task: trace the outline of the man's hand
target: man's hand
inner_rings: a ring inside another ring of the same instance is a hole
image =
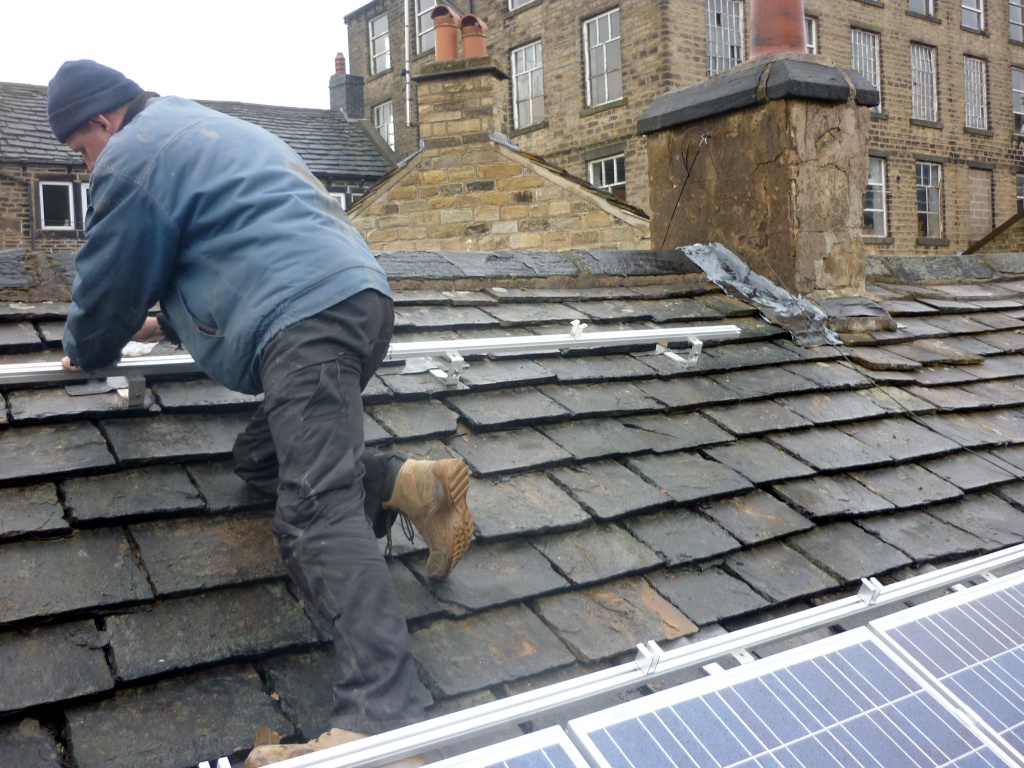
[[[147,317],[140,329],[133,335],[132,339],[136,341],[145,342],[150,342],[159,341],[165,338],[165,334],[160,325],[156,317]]]
[[[63,368],[69,371],[78,372],[82,369],[72,363],[69,357],[64,356],[61,361]]]

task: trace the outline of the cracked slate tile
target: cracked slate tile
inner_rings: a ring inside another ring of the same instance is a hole
[[[0,725],[0,765],[29,767],[34,768],[61,768],[63,763],[62,756],[63,750],[58,744],[53,734],[36,719],[28,718]]]
[[[828,477],[818,477],[775,485],[772,490],[792,506],[813,519],[820,520],[838,516],[861,515],[893,510],[894,506],[891,502],[874,493],[847,475],[837,475]]]
[[[915,464],[904,464],[899,466],[881,468],[866,472],[852,472],[851,476],[874,493],[890,501],[898,508],[905,508],[958,499],[964,495],[962,490]]]
[[[553,373],[532,360],[518,359],[483,359],[471,363],[461,374],[461,381],[473,390],[480,391],[515,386],[535,385],[556,381]]]
[[[770,542],[749,550],[734,554],[726,559],[726,568],[745,581],[759,593],[779,603],[799,598],[805,598],[839,586],[837,581],[794,550],[778,542]]]
[[[683,413],[681,414],[636,416],[620,418],[621,423],[639,433],[650,450],[657,454],[666,453],[707,446],[731,443],[735,438],[708,419],[697,413]]]
[[[449,398],[448,403],[474,430],[491,430],[521,426],[559,419],[567,416],[567,409],[533,387],[506,390],[464,394]]]
[[[20,487],[0,489],[0,540],[32,536],[70,532],[70,527],[64,516],[64,511],[58,499],[54,484],[45,483]]]
[[[200,379],[195,381],[160,382],[153,385],[152,390],[163,410],[170,412],[182,410],[221,410],[232,409],[250,411],[263,399],[262,395],[248,395],[233,391],[214,381]]]
[[[540,366],[554,374],[559,383],[565,384],[649,378],[654,374],[654,370],[634,356],[624,355],[578,355],[541,359]]]
[[[773,483],[814,475],[815,471],[803,463],[791,457],[778,448],[758,439],[744,439],[728,445],[705,448],[703,452],[709,457],[735,471],[757,485]]]
[[[525,533],[547,533],[579,527],[590,522],[591,518],[576,501],[540,472],[492,480],[472,479],[469,493],[470,503],[479,536],[484,539],[508,537]]]
[[[887,413],[886,409],[852,391],[840,391],[811,394],[780,398],[776,402],[783,407],[806,419],[814,425],[820,425],[873,418]]]
[[[888,454],[858,441],[837,429],[829,427],[817,427],[809,430],[785,434],[771,434],[766,439],[816,469],[824,471],[834,471],[887,464],[892,461]]]
[[[642,430],[632,429],[613,419],[589,419],[562,423],[536,426],[539,431],[579,460],[587,460],[640,453],[650,451],[650,446]]]
[[[85,423],[71,423],[56,425],[0,430],[0,455],[4,455],[4,461],[0,463],[0,481],[19,480],[56,475],[67,476],[79,470],[96,469],[113,466],[114,460],[101,433],[93,425]]]
[[[122,532],[118,529],[105,529],[95,531],[79,532],[71,536],[52,540],[9,543],[0,546],[0,625],[24,619],[50,617],[78,610],[106,607],[152,599],[153,594]]]
[[[992,494],[985,493],[971,495],[953,504],[947,504],[929,509],[928,513],[943,522],[950,524],[983,540],[989,547],[996,548],[1020,543],[1024,537],[1024,513]]]
[[[654,551],[671,567],[689,564],[721,556],[739,549],[742,545],[720,526],[690,508],[676,508],[625,520],[624,525],[633,536]]]
[[[430,401],[383,405],[367,408],[369,415],[397,439],[424,439],[449,436],[456,432],[458,415],[442,402]]]
[[[77,524],[175,512],[195,512],[205,509],[204,501],[184,470],[178,465],[161,465],[144,469],[128,470],[101,475],[73,478],[63,482],[62,486],[68,513]]]
[[[711,375],[714,381],[737,393],[742,399],[752,399],[812,392],[818,387],[808,379],[782,367],[762,368]]]
[[[128,406],[127,400],[115,392],[110,392],[77,396],[69,396],[62,388],[18,391],[9,393],[11,420],[16,423],[45,422],[89,416],[100,416],[118,413],[132,413]],[[144,410],[151,412],[160,411],[155,405],[151,393],[147,391],[145,395],[145,403]]]
[[[917,563],[956,556],[961,557],[986,550],[987,544],[984,540],[929,515],[906,512],[861,519],[856,523],[883,541],[904,552]]]
[[[960,448],[955,442],[926,428],[907,418],[889,418],[838,426],[839,430],[873,449],[887,453],[898,462],[913,460],[954,452]]]
[[[608,520],[657,509],[672,502],[671,498],[616,461],[599,461],[576,467],[562,467],[550,470],[550,477],[579,503],[590,514],[600,520]]]
[[[544,385],[539,388],[542,393],[562,406],[575,418],[608,415],[625,415],[664,410],[664,406],[658,401],[648,396],[634,384],[621,382],[571,385]]]
[[[364,444],[372,446],[382,446],[388,444],[394,439],[391,433],[387,431],[368,414],[363,412],[363,420]]]
[[[94,621],[77,621],[43,628],[24,628],[0,633],[0,662],[4,671],[0,678],[0,712],[16,712],[27,708],[110,690],[115,684],[104,654],[108,633],[97,631]],[[4,744],[0,740],[0,757],[4,752]],[[32,762],[17,765],[36,765]]]
[[[694,454],[676,453],[630,459],[626,465],[660,489],[664,489],[675,501],[685,504],[714,499],[718,497],[748,490],[752,487],[746,478],[723,465],[703,458]]]
[[[961,452],[954,455],[922,462],[921,466],[928,471],[966,491],[974,490],[1014,480],[1017,476],[986,455],[970,452]]]
[[[786,365],[784,369],[810,381],[818,388],[828,390],[856,390],[870,385],[870,380],[863,371],[843,361],[820,361]]]
[[[779,501],[764,491],[758,490],[743,496],[729,498],[703,506],[702,511],[720,526],[745,545],[756,544],[813,528],[814,524],[784,503]]]
[[[234,471],[234,460],[227,460],[194,465],[187,467],[187,472],[202,495],[211,512],[221,512],[252,508],[258,506],[274,506],[274,499],[264,494],[238,477]]]
[[[695,409],[709,405],[735,402],[739,399],[738,395],[710,378],[701,376],[681,377],[668,380],[656,380],[637,382],[638,388],[673,409]]]
[[[624,530],[612,524],[591,527],[560,536],[550,536],[530,539],[533,546],[550,561],[558,572],[564,575],[575,585],[586,584],[637,573],[662,565],[662,559],[647,546],[631,536]]]
[[[576,662],[576,658],[555,634],[534,614],[521,604],[491,611],[458,620],[440,620],[411,634],[413,654],[437,690],[447,696],[458,695],[527,677]]]
[[[410,621],[436,617],[444,615],[459,616],[466,612],[460,607],[444,603],[435,597],[403,562],[396,559],[389,559],[388,566],[403,615]],[[330,712],[331,707],[327,707],[325,714]]]
[[[703,411],[706,416],[738,437],[749,437],[778,431],[799,429],[812,426],[812,422],[782,405],[771,400],[765,400],[708,408]]]
[[[5,323],[0,326],[0,353],[7,354],[18,352],[30,352],[43,349],[44,344],[31,322],[20,322],[18,323]]]
[[[133,419],[103,420],[102,425],[120,462],[125,463],[135,463],[159,460],[194,459],[207,456],[230,455],[236,437],[245,427],[248,422],[248,414],[207,413],[203,414],[179,414]]]
[[[286,571],[277,550],[269,519],[221,518],[171,520],[135,525],[128,529],[137,545],[142,562],[158,597],[286,576]]]
[[[695,633],[698,627],[643,579],[632,578],[585,590],[541,599],[535,605],[540,616],[577,657],[585,661],[599,661],[636,648],[638,643],[670,641]]]
[[[259,724],[288,736],[295,730],[265,690],[257,673],[251,667],[227,667],[119,692],[114,698],[69,708],[66,713],[72,754],[79,767],[100,766],[107,768],[139,768],[139,756],[159,756],[159,766],[192,766],[201,761],[215,762],[222,756],[252,750],[254,724]]]
[[[281,708],[288,718],[298,726],[300,742],[315,739],[330,729],[329,717],[334,701],[332,682],[336,673],[336,667],[333,652],[327,649],[301,654],[291,654],[273,657],[262,664],[271,694],[279,697]]]
[[[813,530],[790,538],[788,544],[820,567],[835,574],[846,583],[858,582],[861,578],[882,574],[913,563],[903,552],[879,540],[852,523],[840,522],[835,524],[820,526]]]
[[[407,563],[437,599],[475,611],[530,598],[567,588],[569,583],[552,568],[550,563],[526,541],[520,539],[515,541],[472,545],[450,576],[443,582],[430,581],[426,573],[426,555],[416,556]]]
[[[516,430],[478,434],[462,435],[449,439],[448,446],[467,462],[476,475],[482,476],[525,471],[544,468],[566,462],[572,458],[570,454],[534,429],[527,428]]]
[[[702,627],[722,620],[765,608],[770,604],[765,598],[758,594],[745,582],[715,567],[702,571],[678,571],[658,574],[650,577],[653,586],[693,621]]]

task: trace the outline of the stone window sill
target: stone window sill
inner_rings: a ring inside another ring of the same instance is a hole
[[[509,139],[513,138],[547,128],[549,127],[549,122],[546,120],[521,128],[513,130],[509,132]]]
[[[506,14],[506,18],[514,16],[526,10],[533,8],[540,4],[540,0],[535,0],[512,10],[506,10]],[[505,3],[506,9],[509,4]]]
[[[1020,46],[1024,47],[1024,41],[1014,40],[1016,39],[1010,39],[1009,41],[1010,45]]]
[[[971,128],[973,127],[965,127],[963,131],[967,134],[985,137],[994,137],[994,130]]]
[[[624,96],[623,98],[592,107],[585,108],[578,114],[582,118],[627,105],[628,103],[627,99]]]
[[[907,16],[931,22],[936,24],[940,24],[942,23],[940,19],[934,16],[919,13],[908,10],[904,12]]]
[[[937,129],[941,130],[944,126],[942,122],[926,120],[915,118],[911,118],[910,123],[911,125],[916,126]]]
[[[990,37],[989,33],[983,29],[975,28],[961,25],[961,31],[969,33],[978,35],[984,37]]]
[[[394,72],[394,68],[393,66],[375,74],[369,75],[366,80],[367,83],[372,82]]]
[[[870,116],[872,120],[879,120],[883,121],[891,119],[890,118],[889,114],[885,112],[870,111]]]
[[[862,235],[862,242],[867,245],[892,245],[894,242],[894,238],[888,236],[884,236]]]
[[[916,238],[916,245],[928,246],[947,247],[950,245],[950,240],[943,238],[929,238],[920,237]]]

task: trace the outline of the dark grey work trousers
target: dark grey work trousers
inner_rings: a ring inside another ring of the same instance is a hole
[[[337,666],[331,726],[362,733],[378,733],[420,721],[424,715],[416,669],[410,651],[407,628],[387,566],[374,535],[373,524],[382,525],[380,506],[387,481],[387,456],[365,448],[361,392],[387,352],[394,321],[392,300],[374,291],[365,291],[279,333],[265,348],[261,365],[265,399],[234,446],[236,472],[246,481],[278,499],[272,526],[285,567],[309,600],[331,622]]]

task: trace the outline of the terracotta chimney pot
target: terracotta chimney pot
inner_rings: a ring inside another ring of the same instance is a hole
[[[338,52],[335,59],[335,74],[342,75],[346,74],[346,62],[345,57],[343,52]]]
[[[458,58],[458,31],[461,18],[454,10],[445,5],[438,4],[429,12],[434,24],[435,36],[435,61],[449,61]]]
[[[777,52],[806,53],[804,5],[803,0],[751,0],[751,58],[765,54]]]
[[[475,14],[466,14],[461,21],[461,30],[463,45],[463,54],[465,58],[482,57],[486,56],[486,46],[487,24]]]

